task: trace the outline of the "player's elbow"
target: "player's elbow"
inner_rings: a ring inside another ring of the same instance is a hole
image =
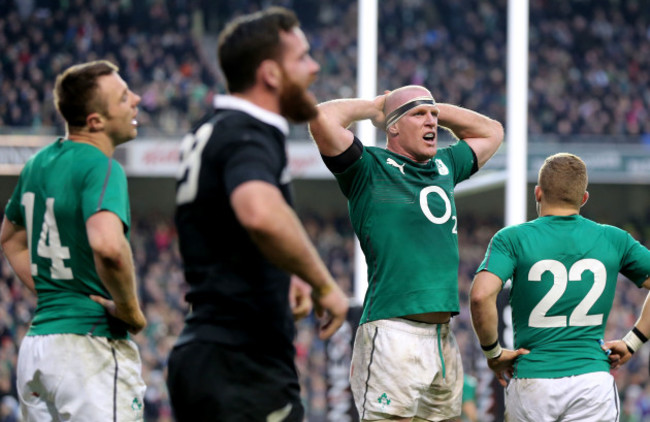
[[[495,146],[495,149],[499,147],[503,142],[505,135],[503,125],[499,121],[495,120],[490,120],[490,138]]]
[[[123,256],[126,240],[125,238],[121,239],[117,236],[96,236],[89,236],[89,243],[96,260],[100,260],[105,265],[114,267],[119,266]]]
[[[470,294],[470,307],[475,309],[483,306],[490,301],[493,295],[481,282],[477,283],[475,280],[471,287]]]

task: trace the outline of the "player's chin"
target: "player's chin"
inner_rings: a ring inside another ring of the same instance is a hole
[[[432,158],[436,155],[437,151],[437,147],[434,143],[433,145],[429,145],[423,152],[423,155],[430,159],[431,158]]]

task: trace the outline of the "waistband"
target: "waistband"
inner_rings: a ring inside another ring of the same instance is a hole
[[[389,329],[397,330],[417,335],[429,336],[438,334],[438,330],[443,337],[450,333],[449,323],[432,324],[414,321],[397,317],[393,318],[371,321],[367,323],[377,327],[381,327]]]

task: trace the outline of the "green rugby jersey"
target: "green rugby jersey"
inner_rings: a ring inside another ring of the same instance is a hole
[[[530,222],[504,228],[493,237],[478,271],[486,270],[500,277],[503,282],[512,279],[510,298],[514,331],[515,348],[530,349],[530,354],[519,356],[515,364],[515,378],[555,378],[609,370],[609,360],[598,344],[598,339],[603,338],[607,320],[613,301],[619,271],[639,286],[650,276],[650,252],[625,231],[615,227],[596,223],[579,215],[566,216],[544,216]]]
[[[120,164],[93,146],[60,138],[34,155],[25,165],[12,196],[5,210],[6,216],[12,223],[26,228],[31,262],[31,270],[38,296],[38,303],[28,335],[39,335],[64,333],[87,334],[112,338],[127,338],[126,324],[108,315],[104,308],[88,297],[93,294],[111,298],[97,274],[92,253],[87,236],[85,223],[88,218],[100,210],[107,210],[116,214],[123,222],[128,235],[130,215],[126,176]]]
[[[359,239],[368,268],[368,283],[361,323],[382,319],[429,312],[459,312],[458,285],[458,268],[459,262],[456,211],[453,190],[456,184],[470,176],[474,163],[474,156],[469,146],[462,140],[449,147],[439,149],[436,156],[426,163],[418,163],[383,148],[365,147],[360,158],[344,172],[335,175],[343,193],[347,197],[351,223]]]

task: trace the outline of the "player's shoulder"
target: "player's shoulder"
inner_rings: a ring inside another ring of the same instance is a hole
[[[217,109],[205,116],[194,126],[193,131],[195,134],[202,130],[209,131],[210,140],[217,140],[221,143],[226,143],[242,141],[262,141],[270,139],[274,139],[278,140],[283,139],[283,135],[281,131],[275,127],[247,113],[240,110],[228,109]]]

